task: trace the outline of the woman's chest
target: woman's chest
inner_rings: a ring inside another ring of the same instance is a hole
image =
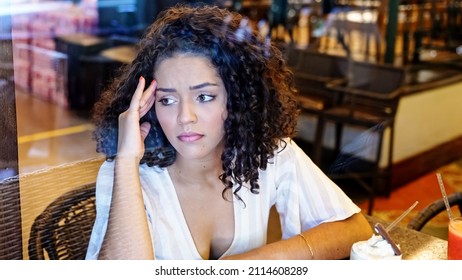
[[[151,189],[145,191],[146,210],[152,231],[152,236],[156,257],[160,259],[206,259],[242,253],[266,244],[266,239],[268,220],[272,199],[263,191],[257,195],[252,193],[246,188],[242,188],[239,194],[240,199],[233,195],[223,198],[221,188],[216,193],[198,192],[177,192],[171,184],[157,184]]]
[[[247,200],[246,203],[224,201],[222,205],[207,200],[200,204],[189,204],[177,205],[170,199],[157,200],[157,204],[146,208],[151,218],[152,236],[157,258],[162,259],[210,259],[242,253],[266,244],[269,210],[266,204],[259,207]],[[220,196],[218,200],[223,200]]]
[[[191,237],[198,252],[203,259],[216,259],[223,255],[231,245],[234,239],[235,231],[235,221],[233,200],[231,196],[229,199],[224,199],[220,192],[212,188],[206,189],[179,191],[177,188],[177,194],[179,205],[183,214],[185,222]]]

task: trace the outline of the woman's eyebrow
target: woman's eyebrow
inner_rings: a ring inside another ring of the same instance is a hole
[[[190,90],[195,90],[203,88],[209,86],[218,86],[217,84],[208,82],[206,82],[204,83],[192,86],[189,87]],[[157,88],[156,91],[160,91],[169,93],[176,92],[178,91],[174,88]]]
[[[195,90],[203,88],[209,86],[218,86],[217,84],[208,82],[203,83],[198,85],[192,86],[189,87],[190,90]]]
[[[156,88],[156,91],[160,91],[169,93],[176,92],[176,89],[172,88]]]

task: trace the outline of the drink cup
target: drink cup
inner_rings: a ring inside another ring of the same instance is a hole
[[[458,218],[453,218],[449,223],[448,236],[448,259],[451,260],[462,260],[462,217],[456,217]]]
[[[402,255],[396,256],[390,244],[379,235],[373,235],[370,239],[354,243],[351,249],[350,256],[350,260],[402,260]]]

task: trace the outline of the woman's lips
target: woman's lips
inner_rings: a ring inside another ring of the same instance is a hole
[[[202,134],[194,133],[183,133],[176,137],[181,141],[184,142],[193,142],[198,140],[202,138],[203,136]]]

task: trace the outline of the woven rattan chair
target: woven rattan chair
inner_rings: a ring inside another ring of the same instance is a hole
[[[23,255],[22,248],[21,207],[20,201],[19,180],[18,176],[13,176],[15,177],[0,180],[0,260],[21,260]]]
[[[442,198],[435,201],[428,205],[423,209],[409,222],[407,227],[415,230],[420,231],[429,221],[442,212],[446,212],[446,207],[443,199]],[[448,202],[451,207],[457,205],[461,214],[462,214],[462,192],[458,192],[448,195]]]
[[[31,228],[28,250],[30,259],[35,260],[41,260],[45,259],[45,251],[48,255],[48,258],[52,260],[80,260],[85,258],[90,236],[96,215],[95,200],[95,184],[92,183],[66,193],[56,199],[36,218]]]

